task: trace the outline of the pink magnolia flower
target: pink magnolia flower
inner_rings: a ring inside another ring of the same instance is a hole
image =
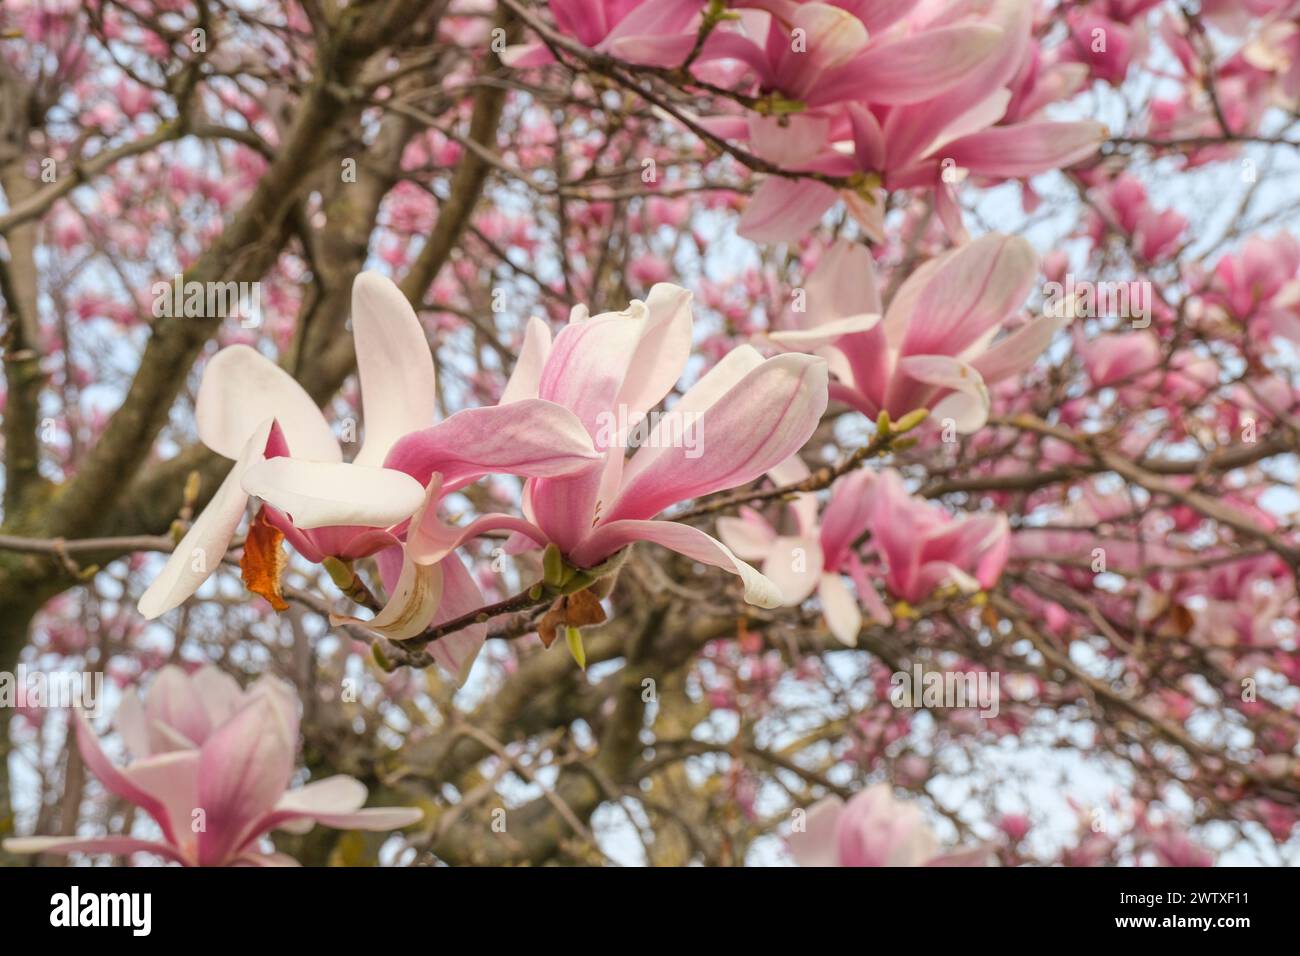
[[[125,696],[116,716],[116,727],[132,759],[123,769],[113,765],[83,713],[73,714],[78,746],[85,763],[109,792],[146,812],[161,830],[161,841],[125,836],[85,837],[67,836],[6,839],[4,849],[16,853],[76,852],[126,854],[145,851],[188,866],[261,865],[297,865],[291,858],[271,850],[264,837],[274,829],[304,834],[316,823],[337,828],[385,831],[418,823],[423,812],[414,808],[362,808],[368,791],[352,776],[332,776],[291,790],[298,736],[298,703],[292,688],[281,680],[265,676],[243,692],[232,678],[209,665],[190,675],[171,665],[159,672],[145,697]]]
[[[690,292],[670,284],[656,284],[644,302],[635,299],[627,310],[590,316],[585,306],[575,306],[568,325],[552,341],[548,326],[532,319],[519,359],[500,401],[504,410],[539,397],[568,407],[584,425],[601,457],[601,464],[567,477],[530,479],[525,486],[524,519],[491,514],[456,530],[426,520],[411,537],[424,559],[436,559],[472,536],[501,527],[517,532],[516,545],[554,543],[572,566],[591,569],[635,541],[649,541],[741,576],[748,602],[772,608],[781,602],[779,589],[719,541],[692,526],[653,518],[675,503],[745,484],[794,454],[811,436],[826,406],[827,363],[807,355],[786,355],[764,360],[754,348],[744,345],[727,354],[654,423],[643,420],[680,378],[690,354],[693,324]],[[397,446],[389,464],[407,469]],[[623,453],[628,443],[641,446],[629,459]],[[633,430],[645,431],[640,440],[630,439]]]
[[[901,286],[886,311],[881,305],[871,254],[863,247],[840,241],[823,256],[806,283],[806,312],[786,315],[798,328],[770,333],[770,339],[784,347],[826,355],[835,376],[830,395],[874,419],[883,409],[896,419],[914,409],[929,408],[935,420],[951,419],[957,432],[972,432],[984,426],[991,406],[987,385],[1021,373],[1045,350],[1066,318],[1054,313],[1035,318],[995,343],[994,338],[1025,300],[1037,275],[1037,256],[1022,238],[989,234],[924,263]]]
[[[880,474],[875,486],[871,526],[873,542],[887,564],[886,584],[891,592],[907,602],[920,603],[942,584],[953,584],[967,593],[989,588],[997,581],[1008,558],[1011,541],[1009,524],[1004,514],[970,515],[954,518],[938,506],[907,494],[898,472],[887,470]]]
[[[1133,63],[1142,61],[1147,55],[1148,46],[1146,25],[1143,21],[1121,16],[1128,11],[1114,11],[1114,16],[1089,8],[1074,8],[1066,14],[1071,37],[1062,47],[1065,59],[1087,65],[1094,77],[1106,83],[1117,86],[1121,84]]]
[[[1088,339],[1079,327],[1075,328],[1075,348],[1093,385],[1098,388],[1117,386],[1135,389],[1139,394],[1154,381],[1153,372],[1160,367],[1162,353],[1158,339],[1148,331],[1135,331],[1112,333]]]
[[[559,30],[589,48],[635,64],[651,66],[675,66],[682,63],[695,45],[700,15],[706,0],[553,0],[548,5]],[[550,49],[540,41],[509,47],[501,59],[508,65],[518,68],[544,65],[555,60]]]
[[[994,52],[968,69],[955,86],[917,101],[848,102],[825,135],[815,130],[816,116],[788,117],[790,150],[803,148],[797,144],[826,145],[814,154],[782,156],[784,167],[793,172],[814,172],[841,177],[875,173],[885,190],[921,188],[933,191],[940,220],[955,239],[966,238],[952,185],[967,174],[991,179],[1022,178],[1072,165],[1094,153],[1106,135],[1104,125],[1090,121],[1065,122],[1021,118],[1008,112],[1012,102],[1011,85],[1029,57],[1031,48],[1032,5],[1024,0],[989,0],[981,3],[956,5],[950,9],[958,16],[981,14],[979,24],[997,28],[1002,38]],[[831,186],[817,180],[771,176],[762,183],[743,214],[739,232],[758,243],[796,239],[812,228],[840,197]],[[878,192],[872,202],[854,191],[843,195],[850,210],[871,235],[879,234],[883,195]],[[733,121],[713,131],[744,138],[748,127]]]
[[[862,622],[859,600],[867,607],[873,618],[885,624],[892,619],[871,583],[853,545],[870,523],[874,473],[859,470],[837,480],[819,525],[816,496],[802,493],[790,506],[796,520],[795,534],[779,534],[760,513],[747,507],[740,510],[740,517],[724,517],[717,519],[719,538],[740,558],[761,563],[762,573],[780,588],[785,606],[798,606],[815,591],[830,632],[842,643],[854,647]],[[777,486],[798,482],[809,475],[807,468],[797,456],[768,473]],[[857,590],[857,598],[845,584],[841,575],[848,575]]]
[[[446,494],[493,470],[535,477],[564,474],[589,465],[597,456],[582,426],[569,411],[549,401],[530,400],[508,410],[496,407],[463,410],[434,425],[436,393],[432,354],[417,316],[399,289],[389,279],[367,271],[354,282],[352,316],[366,437],[354,461],[347,463],[326,419],[306,392],[287,373],[246,345],[224,348],[206,365],[195,408],[199,437],[211,449],[238,462],[138,603],[140,612],[151,619],[179,605],[196,591],[228,550],[251,495],[265,501],[267,518],[305,558],[318,563],[327,557],[350,560],[388,551],[383,567],[398,567],[405,523],[416,511],[437,507],[426,486],[434,472],[440,476],[436,494]],[[397,638],[413,636],[430,624],[444,596],[462,608],[479,595],[465,569],[405,560],[389,594],[397,596],[370,627]],[[462,648],[452,671],[457,671],[469,649]]]
[[[825,797],[807,810],[804,829],[791,834],[786,843],[796,863],[804,867],[904,867],[927,866],[984,866],[991,857],[984,847],[941,856],[937,840],[917,805],[896,799],[889,784],[878,783],[855,795],[846,803],[837,796]]]
[[[1113,225],[1123,234],[1131,238],[1139,255],[1147,262],[1156,262],[1166,257],[1176,249],[1178,241],[1188,224],[1187,218],[1174,210],[1157,211],[1150,202],[1145,188],[1139,180],[1126,173],[1097,190],[1098,205],[1109,214],[1107,218],[1093,213],[1089,219],[1088,230],[1095,245],[1100,245],[1105,236],[1107,225]]]
[[[1248,238],[1239,253],[1224,255],[1215,265],[1211,287],[1205,296],[1205,301],[1240,322],[1249,322],[1262,338],[1277,334],[1300,344],[1300,241],[1288,233],[1281,232],[1271,237],[1256,235]]]
[[[760,96],[776,92],[812,108],[849,100],[865,100],[878,103],[912,103],[932,98],[959,84],[978,64],[992,56],[1003,37],[999,28],[969,17],[951,22],[944,17],[903,27],[885,21],[902,15],[905,8],[895,3],[778,2],[764,5],[772,11],[747,10],[741,13],[737,29],[715,29],[703,47],[697,62],[727,59],[742,61],[754,74]],[[955,12],[961,5],[947,4]]]

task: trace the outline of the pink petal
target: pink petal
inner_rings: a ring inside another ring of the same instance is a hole
[[[735,556],[725,545],[698,529],[682,524],[666,521],[621,520],[597,527],[569,557],[580,566],[592,567],[635,541],[646,541],[657,544],[705,564],[722,568],[739,576],[745,588],[745,599],[748,603],[767,608],[780,607],[782,595],[776,586],[753,568]]]
[[[1020,308],[1037,278],[1038,262],[1032,247],[1022,238],[990,233],[962,247],[945,260],[919,293],[902,342],[902,355],[958,355],[982,335]]]
[[[157,798],[163,805],[170,821],[175,844],[187,859],[192,861],[197,859],[197,838],[194,826],[194,812],[198,805],[198,781],[199,751],[187,749],[134,761],[122,773],[142,789]]]
[[[154,728],[156,724],[164,724],[186,741],[185,746],[196,747],[207,737],[213,726],[212,719],[190,676],[177,666],[169,665],[157,672],[145,698],[145,715],[150,736],[150,750],[153,754],[177,749],[169,740],[161,739]]]
[[[821,574],[823,564],[820,544],[815,538],[805,537],[780,536],[775,539],[762,566],[762,574],[781,591],[784,606],[796,607],[809,597],[816,588]]]
[[[423,491],[435,471],[443,474],[444,487],[452,491],[469,480],[493,472],[535,477],[566,475],[589,467],[600,458],[581,422],[569,410],[549,401],[529,399],[502,406],[468,409],[458,412],[439,424],[408,435],[396,443],[385,461],[385,468],[399,470],[415,478]]]
[[[806,114],[782,117],[764,117],[755,115],[749,119],[749,137],[754,154],[783,168],[796,169],[813,161],[825,147],[830,128],[830,117]]]
[[[824,183],[810,179],[791,179],[779,176],[768,176],[753,194],[737,226],[738,234],[757,243],[773,243],[799,238],[815,227],[827,210],[833,206],[837,198],[836,191]]]
[[[931,406],[931,419],[940,422],[950,419],[958,433],[968,434],[982,428],[987,421],[990,403],[988,390],[978,372],[966,363],[945,355],[913,355],[898,360],[899,379],[922,383],[948,393]],[[900,416],[914,408],[929,405],[932,399],[927,397],[923,403],[904,409],[903,405],[912,405],[907,401],[899,401],[896,405],[891,393],[890,410]]]
[[[876,117],[865,105],[858,103],[847,103],[847,112],[852,128],[856,162],[862,171],[883,171],[886,160],[886,150],[883,131]]]
[[[147,718],[144,708],[136,694],[128,692],[123,695],[114,718],[114,727],[122,739],[129,753],[136,758],[148,757],[152,752]]]
[[[254,830],[256,823],[270,812],[286,789],[293,771],[296,743],[278,708],[265,698],[258,698],[210,736],[200,751],[198,790],[198,808],[203,810],[205,828],[199,833],[199,857],[201,865],[223,865],[257,834]]]
[[[79,751],[88,769],[97,777],[107,790],[142,809],[158,823],[163,832],[165,840],[171,845],[179,845],[167,807],[159,797],[145,789],[114,766],[102,749],[99,739],[90,726],[82,712],[74,711],[73,718]]]
[[[970,364],[982,377],[987,385],[1018,374],[1031,366],[1047,349],[1056,333],[1066,323],[1064,316],[1044,315],[1035,318],[982,353],[971,357]]]
[[[868,528],[871,520],[873,504],[873,493],[876,476],[874,472],[859,470],[838,479],[833,486],[830,500],[822,516],[821,527],[821,540],[827,570],[839,571],[853,544]]]
[[[877,481],[872,526],[872,543],[888,565],[887,585],[895,595],[910,601],[915,589],[914,584],[919,571],[921,529],[917,527],[912,501],[903,487],[897,473],[888,470],[881,473]]]
[[[77,852],[96,854],[126,855],[141,852],[154,853],[174,862],[183,863],[187,862],[172,846],[125,836],[81,837],[47,837],[35,836],[23,838],[7,838],[0,844],[6,852],[17,854],[33,854],[48,853],[65,854]]]
[[[862,617],[858,601],[837,573],[822,574],[818,583],[818,595],[827,625],[833,636],[843,644],[851,647],[857,645],[857,637],[862,625]]]
[[[424,564],[436,563],[469,541],[493,531],[508,530],[526,536],[539,546],[544,546],[549,542],[544,533],[530,522],[516,516],[496,513],[482,516],[464,526],[455,526],[444,524],[437,514],[437,508],[427,509],[422,521],[418,523],[412,522],[412,529],[408,532],[407,547],[414,561]]]
[[[880,314],[865,314],[850,316],[829,321],[811,328],[769,333],[769,339],[787,349],[812,352],[838,342],[844,336],[870,331],[882,320]]]
[[[806,100],[810,106],[863,97],[875,103],[896,105],[918,103],[940,95],[968,79],[973,69],[995,53],[1004,36],[998,27],[980,24],[964,24],[928,30],[898,39],[874,44],[851,62],[824,76]]]
[[[233,715],[240,705],[244,694],[236,680],[216,666],[208,664],[200,668],[191,678],[191,684],[213,726],[219,725]]]
[[[554,57],[549,48],[539,41],[534,43],[516,44],[508,46],[500,55],[501,62],[509,67],[516,69],[544,66],[554,62]]]
[[[750,482],[800,449],[815,429],[827,404],[828,369],[824,359],[793,353],[768,359],[706,408],[699,410],[698,428],[703,447],[642,447],[627,464],[622,487],[605,520],[650,517],[677,502]],[[678,404],[693,414],[685,398]]]
[[[789,95],[813,105],[834,101],[821,96],[822,89],[836,74],[837,69],[850,61],[867,45],[868,33],[861,21],[842,9],[815,0],[797,5],[790,22],[791,30],[801,30],[805,48],[797,51],[782,33],[776,69],[776,83]],[[769,39],[769,51],[774,46]]]
[[[833,343],[841,336],[869,331],[878,323],[883,310],[877,284],[874,262],[870,252],[862,245],[841,240],[831,246],[818,261],[804,286],[803,313],[787,311],[787,319],[796,329],[771,333],[770,338],[788,348],[811,351]]]
[[[916,5],[916,0],[837,0],[836,5],[849,12],[862,21],[871,35],[874,36],[909,13]]]
[[[431,625],[436,626],[478,610],[485,604],[482,593],[459,557],[453,554],[448,556],[440,565],[443,571],[443,598]],[[433,659],[456,681],[458,686],[463,685],[487,636],[488,626],[485,621],[451,633],[426,646]]]
[[[693,330],[692,295],[688,290],[668,283],[657,283],[651,289],[645,301],[645,318],[634,318],[640,325],[640,336],[630,357],[626,373],[617,395],[616,404],[625,407],[630,419],[643,414],[658,404],[671,390],[680,378],[690,357]]]
[[[844,804],[840,798],[832,795],[822,799],[806,810],[803,831],[794,831],[787,839],[787,845],[794,860],[800,867],[833,867],[839,865],[839,853],[835,835]]]
[[[524,340],[514,367],[504,389],[498,404],[505,405],[524,399],[536,399],[542,372],[551,348],[552,338],[549,326],[541,318],[531,317],[526,325]]]
[[[736,555],[746,561],[760,561],[764,559],[776,540],[775,532],[763,517],[752,509],[742,508],[739,517],[726,516],[718,518],[716,524],[719,539]]]
[[[1106,126],[1092,121],[1037,121],[992,128],[964,137],[949,144],[944,149],[945,156],[954,160],[958,166],[977,174],[1012,178],[1030,176],[1052,169],[1064,169],[1093,155],[1107,136]]]

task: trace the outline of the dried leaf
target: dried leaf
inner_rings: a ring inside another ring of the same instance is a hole
[[[578,627],[602,623],[606,620],[607,616],[598,598],[589,590],[582,590],[566,596],[566,612],[565,621],[569,626]]]
[[[268,522],[262,508],[257,514],[250,526],[240,561],[242,578],[248,590],[266,599],[277,612],[282,612],[289,607],[282,594],[281,578],[287,563],[287,554],[283,546],[283,534]]]
[[[539,621],[537,627],[537,632],[545,647],[549,648],[556,641],[560,627],[580,627],[602,623],[608,618],[598,598],[591,590],[583,590],[557,599]]]

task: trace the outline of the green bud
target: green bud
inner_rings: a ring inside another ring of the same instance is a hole
[[[903,434],[915,428],[928,418],[929,414],[929,409],[921,408],[910,411],[903,416],[894,427],[893,431],[898,434]]]
[[[553,543],[548,543],[543,553],[543,579],[546,585],[558,588],[563,584],[568,575],[563,557],[558,547]]]
[[[352,588],[355,576],[349,563],[331,556],[324,559],[322,565],[337,586],[346,593]]]
[[[878,433],[882,436],[888,436],[891,432],[891,418],[889,414],[886,410],[882,409],[879,414],[877,421],[877,425]]]

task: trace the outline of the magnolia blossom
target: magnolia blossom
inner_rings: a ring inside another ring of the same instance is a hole
[[[355,463],[343,463],[339,444],[315,402],[289,374],[248,346],[234,345],[220,351],[207,363],[194,409],[199,439],[210,449],[236,463],[137,604],[145,618],[156,617],[182,604],[211,575],[231,544],[251,493],[275,499],[292,508],[299,528],[339,525],[384,528],[410,517],[423,500],[424,488],[408,476],[379,467],[382,453],[363,453]],[[368,427],[374,434],[372,448],[384,443],[392,433],[423,424],[434,412],[430,401],[421,408],[422,397],[399,400],[401,385],[374,394],[363,381],[363,405],[369,413]],[[384,279],[364,273],[354,285],[354,319],[359,359],[369,348],[382,347],[384,315],[364,308],[370,288]],[[262,478],[280,476],[284,463],[258,470],[270,457],[289,456],[297,483],[274,490]],[[373,325],[374,336],[361,332]]]
[[[402,547],[406,521],[421,510],[436,510],[439,497],[493,471],[530,476],[562,475],[589,465],[597,456],[583,428],[570,412],[554,403],[532,399],[508,410],[498,407],[466,409],[435,425],[436,388],[433,359],[420,321],[398,286],[376,272],[360,274],[353,286],[352,319],[366,437],[353,463],[342,463],[342,451],[321,411],[292,377],[248,346],[231,346],[216,354],[205,369],[195,409],[200,439],[211,449],[239,461],[140,600],[139,610],[151,619],[181,604],[204,582],[228,548],[251,495],[264,500],[267,520],[281,530],[299,554],[316,563],[329,556],[349,561],[378,553],[391,601],[367,626],[397,640],[422,632],[439,614],[464,613],[481,603],[481,593],[459,561],[416,563]],[[482,629],[472,629],[437,647],[434,655],[454,673],[461,673],[482,642]]]
[[[784,139],[771,130],[767,142],[785,144],[776,158],[788,170],[846,178],[871,174],[885,190],[921,188],[933,191],[938,216],[955,240],[965,237],[953,186],[968,174],[989,179],[1021,178],[1069,166],[1093,154],[1106,135],[1104,125],[1090,121],[1052,121],[1025,114],[1025,102],[1014,103],[1018,76],[1031,60],[1032,4],[1027,0],[988,0],[984,2],[921,6],[906,23],[910,55],[893,59],[884,97],[850,81],[843,92],[849,100],[829,124],[817,113],[797,113],[779,120],[787,128]],[[809,231],[841,195],[818,179],[771,176],[759,186],[742,218],[739,232],[757,242],[792,240]],[[874,237],[881,237],[883,194],[879,190],[844,190],[843,197],[850,211]],[[712,131],[744,140],[752,133],[747,124],[728,117]],[[1068,81],[1045,84],[1042,94],[1068,95],[1075,87]],[[819,102],[842,92],[830,79],[817,87]],[[931,62],[946,52],[958,69],[955,75]],[[983,32],[970,32],[971,25],[996,34],[996,42],[984,48]],[[896,88],[923,91],[924,96],[887,95]],[[755,136],[754,147],[762,152],[764,139]],[[1044,104],[1041,95],[1032,106],[1035,111]]]
[[[636,64],[654,66],[676,66],[683,62],[694,46],[701,12],[707,0],[553,0],[548,5],[560,31],[590,48]],[[515,68],[545,65],[555,58],[544,43],[534,42],[508,47],[502,57],[504,62]]]
[[[1280,232],[1270,237],[1259,235],[1248,238],[1238,253],[1225,255],[1217,261],[1205,300],[1213,311],[1250,324],[1251,329],[1264,339],[1275,334],[1300,344],[1300,241],[1288,233]]]
[[[1144,185],[1135,177],[1126,173],[1096,189],[1096,203],[1100,212],[1093,211],[1088,218],[1088,232],[1095,246],[1101,247],[1110,226],[1130,238],[1142,259],[1148,262],[1161,261],[1176,251],[1180,237],[1188,225],[1188,219],[1174,209],[1158,210],[1151,203]]]
[[[797,829],[788,839],[788,847],[797,864],[804,867],[903,867],[926,866],[987,866],[990,856],[987,849],[980,848],[943,855],[939,853],[938,842],[918,806],[896,799],[889,784],[878,783],[855,795],[846,803],[837,796],[826,797],[807,809],[802,830]]]
[[[892,618],[876,592],[853,545],[869,526],[875,474],[860,470],[840,478],[833,486],[831,497],[819,524],[816,497],[806,493],[798,495],[790,507],[796,522],[793,534],[780,534],[755,509],[741,507],[739,517],[718,518],[719,538],[741,559],[761,562],[761,572],[781,589],[785,606],[797,606],[816,591],[829,631],[844,644],[854,647],[862,622],[859,600],[879,623],[888,623]],[[795,483],[808,476],[808,468],[796,457],[768,473],[777,486]],[[854,584],[858,597],[845,585],[842,575],[847,575]]]
[[[905,601],[916,603],[922,601],[941,585],[952,584],[967,592],[990,588],[1000,576],[1009,554],[1011,539],[1008,519],[1002,514],[971,515],[953,518],[939,506],[907,494],[897,471],[883,471],[874,487],[871,522],[872,540],[888,567],[886,583],[890,591]]]
[[[770,333],[771,340],[787,348],[813,352],[827,357],[836,380],[830,387],[831,396],[875,419],[882,409],[897,419],[913,409],[929,408],[935,420],[950,419],[957,432],[972,432],[985,425],[991,404],[987,385],[1017,375],[1032,364],[1066,320],[1058,311],[1034,318],[995,342],[998,334],[1022,305],[1037,277],[1038,259],[1027,241],[992,233],[930,260],[911,273],[885,310],[882,306],[871,255],[865,247],[841,241],[824,254],[804,286],[806,310],[788,312],[785,320],[795,328]]]
[[[586,429],[601,457],[600,463],[570,477],[530,479],[525,487],[524,518],[490,514],[459,530],[426,520],[412,535],[412,544],[426,561],[440,557],[471,536],[502,527],[516,532],[515,546],[555,544],[571,566],[594,568],[635,541],[652,542],[741,576],[748,602],[770,608],[782,602],[778,587],[710,535],[686,524],[651,519],[675,503],[745,484],[792,455],[808,440],[827,406],[827,363],[811,356],[791,354],[764,360],[754,348],[741,345],[712,368],[656,423],[634,455],[625,459],[626,425],[636,423],[662,400],[681,376],[690,353],[693,324],[690,293],[672,284],[654,285],[645,301],[634,300],[626,311],[590,315],[585,306],[575,306],[568,325],[552,341],[548,326],[532,319],[516,367],[502,397],[503,410],[540,398],[569,408]],[[700,443],[671,440],[688,415]],[[424,477],[407,465],[399,443],[389,463]]]
[[[907,12],[904,4],[874,3],[847,5],[817,2],[749,3],[749,7],[768,7],[773,11],[741,10],[736,29],[716,29],[705,43],[697,62],[725,59],[742,61],[754,74],[760,93],[778,92],[811,108],[851,99],[885,103],[916,103],[943,93],[963,80],[976,66],[994,54],[1003,37],[998,27],[981,23],[973,18],[913,24],[911,29],[888,29]],[[808,143],[791,148],[807,149]]]
[[[271,849],[265,835],[275,829],[302,834],[318,823],[335,828],[386,831],[418,823],[423,812],[414,808],[362,808],[368,794],[364,785],[350,776],[332,776],[291,790],[298,736],[298,703],[292,687],[277,678],[263,677],[245,691],[230,677],[209,664],[191,675],[172,665],[160,670],[145,697],[125,696],[116,714],[116,728],[133,760],[121,769],[112,763],[83,713],[76,711],[73,718],[81,757],[110,793],[147,813],[162,831],[159,841],[126,836],[85,837],[57,836],[7,839],[3,848],[12,853],[96,853],[129,854],[144,850],[187,866],[296,865],[295,860]]]

